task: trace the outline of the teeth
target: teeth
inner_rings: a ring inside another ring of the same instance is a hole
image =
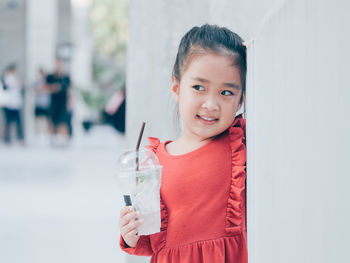
[[[208,121],[212,121],[216,119],[213,118],[209,118],[202,116],[201,117],[201,118]]]

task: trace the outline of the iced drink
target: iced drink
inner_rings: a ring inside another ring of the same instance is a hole
[[[118,177],[126,205],[132,205],[135,210],[140,212],[140,215],[139,219],[143,221],[142,225],[138,228],[139,235],[147,235],[160,232],[161,221],[160,208],[160,190],[162,166],[160,166],[157,156],[151,151],[145,148],[142,148],[137,151],[134,150],[125,152],[118,160]]]

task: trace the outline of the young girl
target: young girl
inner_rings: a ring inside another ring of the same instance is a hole
[[[194,27],[181,39],[172,76],[172,93],[178,104],[181,118],[183,122],[183,130],[178,140],[161,142],[155,138],[150,138],[150,148],[156,153],[163,168],[161,191],[161,209],[162,223],[161,232],[147,236],[137,236],[137,227],[143,223],[136,219],[140,215],[130,207],[126,207],[121,210],[119,226],[121,234],[120,245],[125,252],[135,255],[152,256],[151,262],[178,263],[215,263],[226,262],[247,263],[247,255],[245,179],[246,158],[245,137],[245,120],[240,116],[235,117],[245,98],[246,61],[246,49],[241,38],[236,34],[225,28],[206,24],[200,27]]]

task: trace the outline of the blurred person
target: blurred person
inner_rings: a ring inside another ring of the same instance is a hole
[[[104,115],[105,121],[111,124],[114,128],[120,132],[120,133],[125,134],[125,110],[126,104],[125,87],[124,87],[120,90],[116,91],[107,103],[104,110]]]
[[[67,123],[69,119],[68,104],[70,104],[70,87],[71,83],[69,75],[65,74],[64,75],[62,61],[61,59],[56,59],[55,68],[53,73],[47,75],[46,80],[46,84],[49,91],[51,95],[51,102],[49,111],[50,125],[50,129],[51,139],[52,145],[57,146],[64,146],[68,144],[69,140],[69,127]]]
[[[73,127],[72,123],[73,113],[73,106],[72,93],[72,89],[70,89],[68,90],[67,99],[67,116],[66,120],[68,131],[68,137],[71,138],[72,138],[73,134]]]
[[[11,63],[6,69],[4,74],[1,79],[2,87],[2,109],[4,116],[5,122],[4,137],[4,141],[7,145],[11,143],[11,124],[14,123],[16,127],[16,132],[18,141],[23,145],[24,143],[24,138],[22,122],[21,111],[23,104],[23,93],[22,95],[23,88],[22,84],[17,76],[17,67],[15,63]]]
[[[51,95],[49,90],[46,84],[46,75],[43,69],[41,67],[38,71],[38,75],[36,80],[33,86],[35,93],[35,130],[37,135],[39,135],[40,139],[45,139],[45,137],[48,133],[49,129],[49,114]]]

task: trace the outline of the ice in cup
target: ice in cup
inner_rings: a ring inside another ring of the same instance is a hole
[[[140,212],[140,216],[139,219],[143,221],[142,225],[138,228],[138,235],[148,235],[160,232],[161,223],[160,206],[160,194],[161,176],[162,168],[157,157],[154,152],[146,148],[141,148],[138,150],[130,150],[121,155],[118,161],[118,177],[121,190],[123,194],[126,205],[132,205],[135,210]]]

